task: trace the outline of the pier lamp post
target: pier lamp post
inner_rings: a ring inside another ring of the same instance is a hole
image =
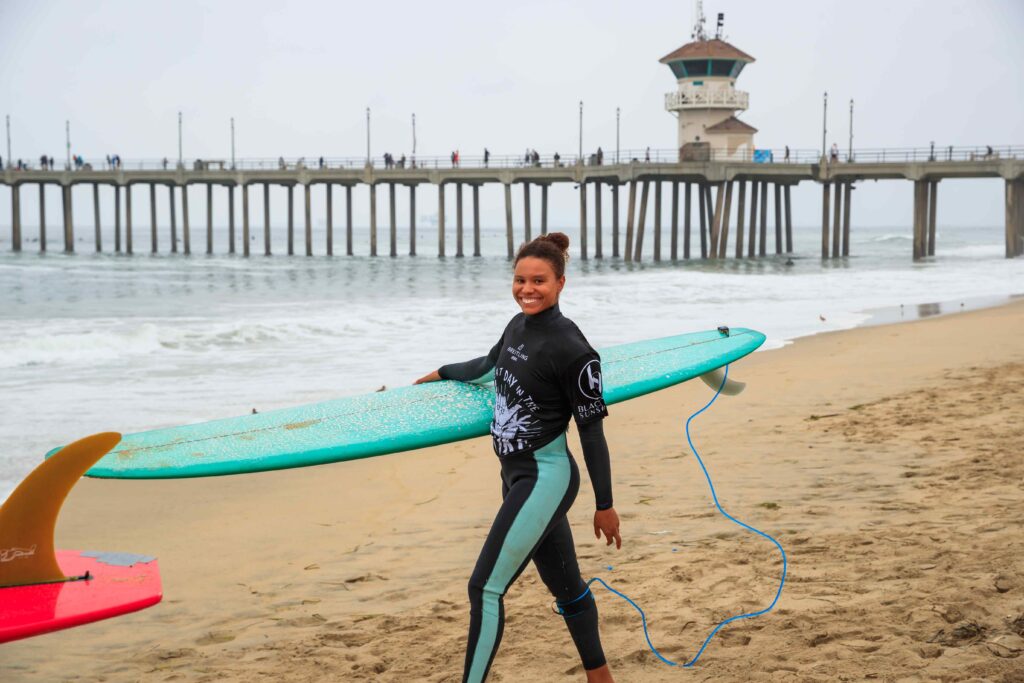
[[[183,168],[182,126],[182,114],[179,110],[178,115],[178,144],[179,152],[178,167]]]
[[[7,167],[10,168],[11,166],[11,149],[10,126],[10,116],[6,114],[6,135]]]
[[[850,103],[849,135],[848,152],[848,157],[847,162],[853,162],[852,150],[853,128],[853,120],[854,100],[851,98]]]
[[[70,151],[71,147],[70,134],[70,124],[68,120],[66,120],[66,170],[71,170],[71,158]]]
[[[236,166],[235,153],[235,122],[232,116],[230,120],[231,140],[231,169],[234,170]]]
[[[412,121],[412,160],[415,161],[416,149],[416,120],[415,113],[412,113],[411,119]]]
[[[579,163],[583,164],[582,139],[583,115],[583,103],[582,99],[579,103]]]
[[[619,164],[620,136],[620,109],[618,106],[616,109],[616,164]]]
[[[826,90],[823,99],[823,126],[822,149],[821,156],[825,159],[827,151],[826,141],[827,133],[827,112],[828,94]]]
[[[370,130],[371,112],[370,107],[366,107],[366,135],[367,145],[366,164],[371,166],[371,143]]]

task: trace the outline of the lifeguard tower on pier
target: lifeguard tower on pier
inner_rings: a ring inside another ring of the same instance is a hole
[[[724,14],[718,13],[715,38],[707,38],[702,2],[697,0],[695,23],[691,41],[659,60],[670,67],[677,80],[678,90],[665,94],[665,108],[677,118],[680,161],[730,161],[752,160],[754,149],[753,137],[757,129],[738,119],[735,114],[748,108],[749,94],[734,88],[736,79],[747,64],[756,60],[722,39]]]

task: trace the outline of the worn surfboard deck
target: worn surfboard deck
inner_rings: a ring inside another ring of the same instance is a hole
[[[77,580],[0,588],[0,643],[42,634],[85,624],[143,609],[159,602],[162,597],[162,587],[157,562],[154,558],[116,553],[94,553],[59,549],[56,553],[57,561],[64,573],[75,578],[89,573],[90,578]]]
[[[121,443],[88,471],[87,476],[109,478],[173,478],[225,475],[298,467],[370,457],[447,443],[488,434],[494,406],[493,387],[441,381],[252,415],[125,435]],[[765,342],[763,333],[738,327],[727,335],[713,330],[618,345],[601,350],[604,399],[610,405],[691,379],[744,357]]]

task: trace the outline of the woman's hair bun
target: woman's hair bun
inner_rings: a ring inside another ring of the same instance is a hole
[[[552,243],[564,252],[568,250],[570,243],[569,237],[565,234],[561,232],[551,232],[538,238]]]

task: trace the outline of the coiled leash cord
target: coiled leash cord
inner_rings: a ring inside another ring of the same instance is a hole
[[[787,559],[786,554],[780,543],[773,537],[733,517],[724,510],[718,500],[710,475],[693,443],[690,433],[690,423],[713,404],[725,386],[728,376],[728,365],[726,365],[723,379],[716,393],[704,407],[689,416],[685,425],[685,433],[689,446],[705,476],[716,507],[721,514],[734,523],[771,541],[780,551],[783,564],[779,587],[770,605],[762,610],[736,615],[728,618],[716,625],[706,638],[695,656],[688,662],[681,664],[670,660],[660,654],[651,641],[646,621],[646,615],[639,605],[622,592],[614,589],[601,578],[595,577],[587,582],[587,590],[579,597],[566,603],[556,603],[560,614],[562,606],[567,606],[585,597],[590,591],[590,586],[595,582],[599,583],[612,593],[620,597],[640,613],[645,637],[650,650],[664,663],[670,666],[694,667],[716,633],[727,624],[743,619],[756,617],[765,614],[774,608],[783,590],[787,569]]]

